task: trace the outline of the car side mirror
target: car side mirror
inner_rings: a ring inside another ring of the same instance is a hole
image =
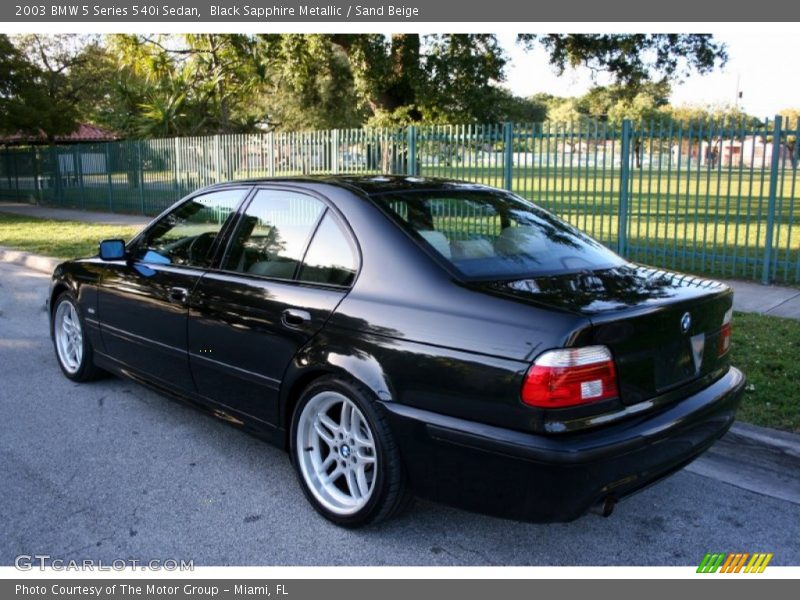
[[[118,239],[102,240],[99,245],[99,257],[105,261],[120,260],[125,258],[126,254],[124,240]]]

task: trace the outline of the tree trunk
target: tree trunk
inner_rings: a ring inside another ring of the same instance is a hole
[[[392,34],[390,47],[388,55],[377,59],[387,61],[387,69],[373,68],[378,65],[367,65],[362,74],[369,84],[367,88],[374,91],[364,100],[375,114],[382,112],[390,114],[403,106],[413,106],[417,100],[417,88],[421,80],[420,47],[420,34]],[[357,50],[364,50],[359,45],[359,36],[335,35],[331,41],[341,47],[354,65],[353,57]],[[421,114],[413,109],[409,115],[415,121],[421,119]]]

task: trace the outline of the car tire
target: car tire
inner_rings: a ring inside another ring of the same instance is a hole
[[[53,341],[56,356],[59,366],[66,377],[77,382],[84,382],[93,380],[102,376],[104,372],[93,363],[93,347],[86,333],[85,323],[79,309],[77,302],[72,294],[68,292],[64,292],[57,297],[54,303],[50,321],[51,337]]]
[[[384,521],[400,513],[410,504],[411,496],[407,488],[400,454],[386,420],[372,392],[355,381],[326,376],[313,382],[302,394],[294,410],[290,432],[290,454],[302,488],[308,500],[321,515],[340,526],[355,528]]]

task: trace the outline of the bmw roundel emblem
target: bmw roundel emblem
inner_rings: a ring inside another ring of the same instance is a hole
[[[683,333],[687,333],[691,326],[692,322],[691,313],[687,312],[683,314],[680,322],[681,332]]]

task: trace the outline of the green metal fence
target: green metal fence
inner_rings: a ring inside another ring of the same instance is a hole
[[[215,182],[244,178],[336,173],[401,173],[410,175],[451,177],[509,189],[552,211],[633,260],[657,266],[723,277],[735,277],[800,284],[800,245],[798,161],[800,123],[776,118],[759,123],[731,122],[678,123],[670,121],[565,124],[548,123],[410,127],[403,129],[361,129],[164,139],[0,150],[0,197],[60,206],[134,213],[155,214],[193,189]]]

